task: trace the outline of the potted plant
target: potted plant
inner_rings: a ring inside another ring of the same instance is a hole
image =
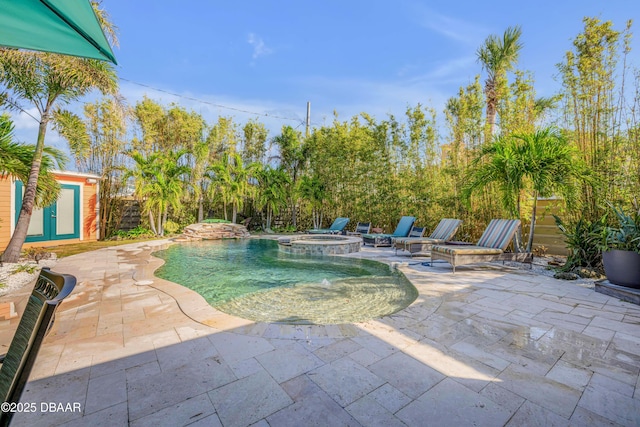
[[[607,227],[606,240],[606,247],[602,254],[604,269],[608,280],[613,284],[633,288],[640,288],[640,212],[637,208],[633,214],[626,214],[620,207],[612,207],[618,221],[618,227]]]

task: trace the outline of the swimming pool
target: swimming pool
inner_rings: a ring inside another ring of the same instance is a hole
[[[154,273],[159,277],[178,283],[199,293],[214,307],[229,314],[255,321],[288,323],[293,324],[333,324],[359,322],[392,314],[406,307],[417,298],[417,290],[402,274],[379,262],[344,257],[300,255],[279,251],[277,241],[263,239],[208,241],[178,244],[153,254],[165,260],[165,264]]]

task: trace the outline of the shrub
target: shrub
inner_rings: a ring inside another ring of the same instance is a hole
[[[607,227],[606,240],[606,249],[615,249],[640,253],[640,212],[637,208],[630,214],[625,213],[621,208],[609,205],[613,210],[618,222],[617,226]]]
[[[12,270],[11,274],[15,274],[23,272],[28,272],[26,273],[31,274],[35,272],[37,268],[35,265],[29,264],[21,264],[16,267],[16,268]]]
[[[570,271],[578,267],[585,267],[590,268],[599,272],[603,272],[602,257],[601,251],[606,241],[608,229],[607,226],[607,215],[605,215],[598,220],[592,222],[583,218],[581,218],[574,223],[564,224],[558,216],[554,215],[555,221],[561,232],[565,236],[567,247],[571,253],[567,256],[567,261],[562,269],[565,271]]]
[[[179,231],[181,228],[180,224],[177,223],[173,221],[168,220],[165,224],[164,227],[164,231],[167,233],[173,234]]]
[[[296,231],[296,227],[295,227],[292,225],[287,225],[289,226],[279,227],[274,227],[273,230],[274,232],[279,233],[292,233]]]
[[[22,255],[29,260],[34,260],[37,264],[42,259],[47,259],[51,257],[51,253],[46,248],[40,247],[32,247],[23,251]]]
[[[146,237],[153,237],[156,235],[152,231],[142,226],[138,226],[128,231],[122,230],[118,230],[114,233],[113,237],[121,239],[134,239]]]
[[[231,221],[222,219],[207,218],[202,221],[204,223],[231,223]]]

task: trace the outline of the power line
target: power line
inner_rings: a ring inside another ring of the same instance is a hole
[[[14,108],[25,114],[33,119],[37,122],[40,123],[40,119],[37,118],[24,109],[19,105],[7,97],[3,100],[4,102],[9,104]]]
[[[120,80],[125,81],[132,84],[151,89],[155,91],[161,92],[180,98],[197,102],[216,107],[244,113],[259,116],[268,117],[276,119],[294,121],[300,123],[300,122],[304,123],[304,121],[299,118],[294,118],[275,115],[267,113],[258,113],[233,107],[228,106],[207,101],[192,97],[182,95],[162,89],[157,88],[146,84],[135,82],[131,80],[125,78],[119,77]]]

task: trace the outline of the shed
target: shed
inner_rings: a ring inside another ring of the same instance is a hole
[[[46,246],[74,243],[85,241],[96,241],[100,234],[98,217],[99,213],[98,199],[100,178],[98,175],[68,171],[54,171],[53,174],[61,186],[61,191],[57,201],[51,205],[43,208],[34,209],[31,219],[28,234],[23,247]],[[0,179],[0,249],[5,249],[14,230],[21,207],[24,187],[22,182],[11,177]]]

